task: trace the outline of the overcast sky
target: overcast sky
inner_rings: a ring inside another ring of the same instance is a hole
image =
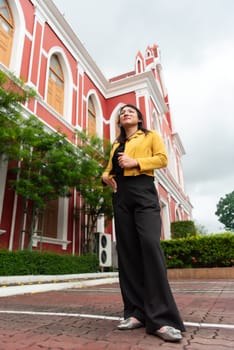
[[[144,55],[147,45],[158,44],[161,51],[165,82],[168,92],[174,128],[179,134],[186,152],[182,160],[184,171],[186,190],[193,206],[193,218],[197,224],[204,226],[209,233],[222,231],[223,226],[214,213],[219,199],[234,190],[234,7],[234,0],[228,0],[91,0],[53,0],[75,32],[89,53],[107,78],[133,70],[137,52],[141,51]]]

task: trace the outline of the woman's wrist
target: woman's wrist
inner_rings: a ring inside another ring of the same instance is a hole
[[[139,166],[139,164],[137,160],[135,158],[135,166],[134,167],[138,168]]]

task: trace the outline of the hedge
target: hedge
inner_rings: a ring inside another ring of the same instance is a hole
[[[97,272],[99,268],[99,263],[97,255],[85,255],[81,256],[63,255],[52,253],[47,252],[27,251],[12,251],[0,250],[0,276],[33,275],[56,275],[67,274],[88,273]]]
[[[166,260],[167,268],[185,268],[218,267],[229,267],[234,266],[234,234],[230,232],[225,233],[205,235],[203,236],[178,239],[174,239],[161,241],[162,246]]]
[[[171,238],[175,239],[182,238],[186,238],[194,236],[198,235],[197,234],[197,230],[193,221],[189,220],[185,221],[176,221],[171,223]]]
[[[178,239],[164,240],[160,242],[162,246],[166,260],[167,268],[180,268],[229,267],[234,266],[234,233],[230,233],[215,234]],[[66,274],[91,273],[99,271],[99,261],[97,254],[79,256],[63,255],[48,252],[28,251],[14,251],[0,250],[0,276],[33,275],[57,275]]]

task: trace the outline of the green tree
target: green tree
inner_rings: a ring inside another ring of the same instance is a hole
[[[101,177],[109,155],[110,149],[110,142],[103,140],[96,136],[88,136],[83,132],[78,132],[79,141],[77,146],[79,155],[79,173],[77,173],[77,182],[76,186],[77,190],[83,197],[83,205],[79,209],[86,217],[84,229],[85,237],[83,252],[86,253],[92,253],[94,248],[95,240],[95,235],[97,228],[97,220],[101,215],[105,215],[106,219],[106,223],[111,219],[113,214],[112,209],[112,198],[111,194],[112,192],[109,186],[104,186],[101,181]]]
[[[85,241],[84,252],[92,252],[98,216],[103,215],[107,218],[112,218],[111,192],[109,187],[105,187],[101,182],[101,175],[109,154],[110,144],[95,136],[89,137],[84,133],[78,131],[78,146],[76,147],[67,140],[66,136],[58,132],[47,132],[36,116],[23,117],[22,105],[28,98],[36,96],[34,92],[26,89],[24,85],[15,80],[11,81],[1,72],[0,77],[0,155],[10,162],[10,171],[16,175],[10,184],[17,194],[23,198],[22,223],[28,209],[32,209],[29,233],[29,250],[32,246],[32,237],[35,230],[35,225],[39,212],[44,210],[48,202],[59,197],[69,196],[71,187],[76,187],[83,198],[83,205],[79,210],[79,214],[83,213],[86,217],[84,231]]]
[[[32,116],[23,122],[21,138],[21,150],[17,164],[13,169],[16,174],[15,180],[10,182],[15,191],[24,198],[25,207],[27,207],[29,199],[32,203],[32,219],[29,232],[29,247],[31,250],[32,240],[32,236],[34,232],[37,219],[39,213],[44,211],[48,202],[57,198],[62,197],[70,196],[70,189],[74,184],[78,170],[78,157],[75,146],[69,143],[64,135],[55,132],[49,133],[44,130],[44,125]]]
[[[4,72],[0,71],[0,156],[6,156],[7,154],[7,159],[15,159],[15,156],[19,153],[20,147],[21,121],[22,123],[22,111],[21,104],[25,103],[28,99],[35,96],[35,92],[31,89],[26,88],[21,81],[16,79],[14,76],[8,77]]]
[[[11,161],[9,164],[10,170],[15,176],[10,182],[11,187],[23,198],[22,223],[23,229],[23,219],[26,212],[31,209],[32,211],[28,217],[31,217],[29,232],[29,243],[28,248],[31,249],[32,245],[32,239],[39,210],[43,211],[49,201],[70,195],[70,189],[76,182],[76,176],[79,169],[77,149],[66,138],[66,136],[57,132],[47,132],[44,127],[43,123],[38,120],[35,116],[24,117],[22,104],[30,97],[35,95],[32,93],[28,93],[23,84],[19,85],[13,81],[9,81],[5,75],[1,72],[0,79],[0,141],[0,153],[6,160]]]
[[[225,230],[229,230],[234,231],[234,191],[233,191],[230,193],[225,195],[225,198],[221,197],[217,205],[217,209],[215,213],[219,218],[218,220],[225,226]]]

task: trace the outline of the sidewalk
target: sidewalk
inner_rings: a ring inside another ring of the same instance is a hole
[[[53,276],[37,280],[32,276],[25,280],[4,281],[0,277],[0,284],[8,286],[0,287],[0,350],[152,350],[158,349],[171,350],[175,349],[182,350],[234,350],[234,280],[203,281],[199,280],[189,281],[170,281],[171,287],[186,327],[182,343],[167,343],[156,337],[147,335],[144,328],[128,331],[118,331],[116,327],[122,315],[122,303],[117,274],[109,274],[83,275],[69,276],[61,276],[57,279]],[[15,286],[17,283],[24,283],[24,285]],[[34,283],[30,285],[25,283]]]
[[[85,274],[58,275],[44,275],[36,276],[32,275],[26,276],[18,276],[0,277],[0,297],[23,294],[27,293],[31,293],[61,290],[71,288],[80,288],[90,286],[100,285],[101,284],[118,282],[118,273],[89,273]]]

